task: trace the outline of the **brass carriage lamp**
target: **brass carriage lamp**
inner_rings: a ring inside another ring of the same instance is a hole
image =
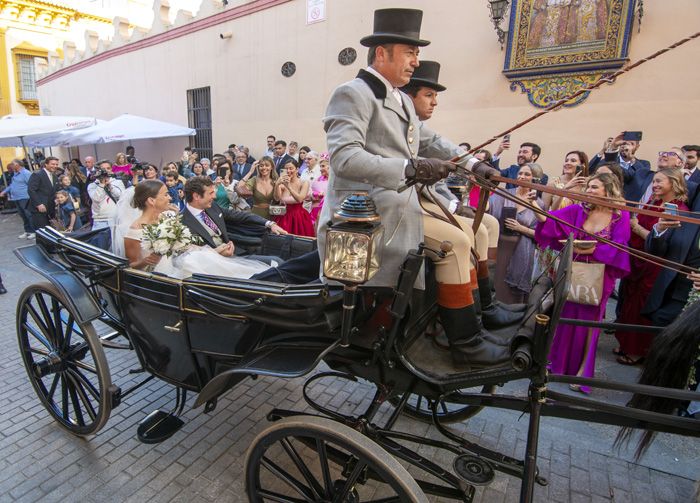
[[[338,281],[347,285],[358,285],[366,282],[374,276],[380,268],[383,245],[384,228],[381,224],[381,217],[377,214],[375,204],[366,192],[359,192],[347,196],[334,216],[336,223],[332,224],[327,231],[324,266],[324,274],[326,278]]]

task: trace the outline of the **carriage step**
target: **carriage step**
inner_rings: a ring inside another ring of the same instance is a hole
[[[137,431],[137,437],[141,442],[149,444],[159,443],[169,438],[181,428],[185,423],[173,413],[161,410],[157,410],[152,412],[140,422]]]

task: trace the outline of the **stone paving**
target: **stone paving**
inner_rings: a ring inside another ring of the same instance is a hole
[[[288,380],[265,378],[244,381],[219,400],[218,408],[210,415],[191,409],[192,395],[184,414],[185,426],[168,441],[155,445],[138,443],[135,433],[138,422],[155,408],[172,406],[174,395],[172,388],[155,379],[122,402],[99,433],[85,440],[68,433],[52,420],[36,396],[28,380],[18,353],[15,330],[15,304],[22,289],[41,278],[22,266],[11,251],[29,242],[15,238],[21,231],[17,215],[0,215],[0,271],[9,293],[0,297],[0,342],[4,348],[0,374],[0,501],[82,502],[245,501],[244,455],[253,438],[269,425],[264,416],[274,407],[309,410],[301,394],[302,379]],[[700,475],[700,440],[660,434],[649,452],[638,464],[633,462],[631,453],[613,451],[610,447],[617,428],[545,418],[542,424],[538,463],[542,474],[549,479],[549,486],[536,488],[536,501],[575,502],[696,502],[696,481]],[[489,409],[453,429],[468,439],[520,458],[524,452],[528,418],[512,411]],[[328,379],[311,388],[311,393],[320,403],[345,403],[344,411],[363,410],[371,396],[369,385]],[[478,487],[475,502],[518,502],[520,480],[498,473],[489,487]],[[138,365],[132,352],[106,350],[112,377],[123,389],[142,378],[127,372]],[[620,371],[608,356],[613,341],[602,339],[598,375],[618,377]],[[434,427],[403,417],[397,422],[397,429],[439,439]],[[451,468],[452,459],[431,448],[420,448],[422,454]],[[523,392],[525,383],[509,383],[506,391]],[[384,418],[392,411],[387,403],[380,412]],[[634,379],[636,369],[624,369],[628,378]],[[619,402],[625,397],[609,397]]]

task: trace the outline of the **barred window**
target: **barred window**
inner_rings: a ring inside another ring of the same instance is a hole
[[[19,85],[18,92],[20,100],[38,100],[36,84],[36,67],[35,60],[44,58],[38,58],[34,56],[21,54],[17,54],[17,71],[19,72],[18,79]]]

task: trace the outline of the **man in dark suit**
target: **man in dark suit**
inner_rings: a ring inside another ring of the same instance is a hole
[[[34,228],[37,229],[50,225],[50,220],[55,214],[55,205],[54,201],[55,193],[55,188],[57,181],[55,173],[59,166],[59,159],[55,157],[48,157],[43,164],[42,168],[34,172],[29,178],[27,186]]]
[[[251,164],[247,163],[247,155],[241,151],[237,151],[235,158],[235,162],[232,167],[232,175],[233,179],[238,181],[247,175],[251,168]]]
[[[530,142],[526,142],[521,144],[517,154],[517,163],[510,166],[508,168],[500,169],[501,176],[513,179],[516,179],[519,171],[525,164],[531,163],[535,163],[541,154],[541,149],[539,145]],[[541,178],[539,183],[546,186],[548,179],[546,173]],[[505,187],[508,189],[517,187],[516,185],[508,182]]]
[[[268,230],[276,234],[288,234],[283,229],[273,222],[252,213],[221,208],[214,202],[215,196],[214,182],[208,177],[192,177],[186,183],[184,188],[186,204],[183,214],[182,221],[194,234],[202,238],[206,244],[210,246],[223,256],[232,256],[234,252],[234,246],[229,238],[226,227],[227,223],[238,226],[256,229],[262,234]]]
[[[646,250],[654,255],[687,265],[696,269],[700,269],[700,225],[664,219],[662,217],[654,227],[647,237]],[[684,274],[662,268],[653,286],[649,297],[642,311],[652,321],[654,325],[665,326],[671,323],[679,315],[686,303],[693,282]],[[700,212],[700,197],[696,196],[692,203],[691,212]],[[688,185],[690,195],[696,193],[696,185],[692,181]]]
[[[287,145],[284,140],[277,140],[274,145],[274,156],[273,160],[276,172],[279,176],[281,170],[285,165],[288,161],[294,161],[294,159],[286,153]]]
[[[604,161],[614,161],[619,163],[623,170],[624,178],[623,194],[625,199],[631,201],[639,201],[644,195],[651,182],[653,175],[649,161],[638,159],[634,156],[640,145],[639,141],[622,139],[623,133],[613,139],[605,142],[603,150],[591,158],[589,165],[590,172],[594,172],[597,165]]]
[[[700,153],[700,145],[684,145],[682,149],[686,157],[684,168],[684,174],[687,182],[700,183],[700,170],[697,166],[698,162],[698,156]]]

